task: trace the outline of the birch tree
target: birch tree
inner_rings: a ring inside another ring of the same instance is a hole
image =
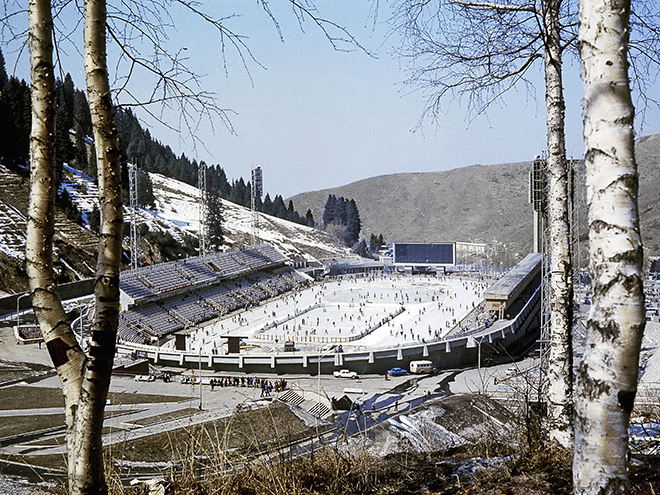
[[[159,0],[149,3],[121,2],[114,12],[114,25],[108,21],[106,0],[84,0],[84,62],[98,173],[100,224],[95,286],[96,312],[87,356],[82,350],[68,322],[53,276],[53,253],[55,182],[55,85],[53,61],[53,23],[50,0],[29,0],[28,8],[32,101],[32,126],[30,138],[31,169],[26,250],[26,261],[33,307],[41,328],[48,351],[62,384],[67,432],[68,486],[70,494],[106,494],[108,489],[103,466],[102,431],[104,410],[109,387],[115,349],[119,310],[119,277],[123,229],[120,164],[115,115],[106,58],[106,37],[109,32],[129,63],[128,75],[140,66],[159,80],[148,100],[140,102],[130,92],[127,79],[121,79],[117,94],[127,93],[136,105],[179,103],[183,125],[192,135],[199,121],[190,120],[198,114],[210,118],[217,117],[231,130],[226,113],[216,103],[213,95],[196,87],[200,79],[175,55],[165,57],[159,45],[152,60],[144,58],[126,44],[136,32],[158,46],[166,24],[149,25],[147,19],[163,20],[171,3],[179,4],[221,32],[223,51],[225,42],[233,43],[241,55],[249,52],[242,39],[224,28],[223,19],[215,20],[199,10],[196,2]],[[345,29],[318,16],[311,5],[289,0],[300,23],[306,17],[320,28],[333,45],[346,42],[358,45]],[[3,31],[8,28],[13,40],[20,38],[11,21],[21,12],[10,12],[0,22]],[[167,71],[158,64],[163,58],[173,66]],[[260,2],[275,23],[266,0]],[[76,2],[63,2],[58,8],[69,6],[77,7]],[[125,30],[116,30],[117,22],[124,23]],[[72,32],[65,32],[64,39],[72,39]],[[124,38],[119,38],[117,32],[124,32]]]
[[[395,22],[403,33],[405,42],[404,56],[411,59],[412,74],[409,82],[427,90],[430,94],[426,113],[436,120],[442,115],[444,101],[457,96],[466,98],[471,112],[482,113],[512,87],[522,86],[533,92],[530,70],[536,63],[543,63],[545,78],[547,139],[548,147],[550,250],[551,270],[550,303],[551,338],[549,365],[548,413],[550,438],[565,448],[572,446],[572,346],[571,342],[573,293],[572,270],[570,254],[564,119],[565,109],[562,81],[562,57],[573,36],[574,13],[570,2],[563,0],[506,0],[490,2],[466,0],[451,0],[447,2],[418,2],[403,0],[397,12]]]
[[[546,116],[548,155],[547,163],[549,172],[548,212],[550,235],[550,342],[548,366],[548,418],[550,439],[566,449],[573,445],[572,417],[573,413],[573,360],[572,337],[573,313],[573,273],[570,248],[570,228],[568,210],[568,174],[565,143],[565,103],[562,84],[562,56],[561,21],[560,16],[562,0],[547,0],[542,4],[544,33],[544,66],[546,93]]]
[[[576,410],[573,476],[575,493],[604,495],[628,493],[628,426],[637,388],[639,354],[645,319],[642,267],[643,257],[638,211],[638,178],[634,152],[634,110],[631,99],[628,58],[629,24],[631,9],[630,0],[581,0],[579,17],[579,49],[582,62],[584,130],[591,273],[593,298],[587,325],[587,338],[585,352],[576,374]]]
[[[105,50],[105,6],[103,0],[86,0],[85,5],[85,68],[97,155],[101,213],[100,240],[95,286],[96,314],[88,356],[83,353],[68,322],[54,282],[52,255],[54,224],[55,174],[54,131],[55,113],[55,89],[52,58],[52,41],[53,25],[49,0],[29,0],[29,34],[32,95],[31,170],[26,251],[26,258],[32,301],[50,356],[60,378],[64,395],[67,432],[69,494],[103,494],[108,492],[103,469],[101,432],[114,355],[119,304],[119,272],[121,252],[122,228],[121,188],[116,129],[107,76]]]

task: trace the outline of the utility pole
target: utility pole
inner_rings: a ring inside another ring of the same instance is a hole
[[[256,166],[252,168],[251,175],[251,200],[252,226],[251,241],[253,246],[257,244],[258,236],[258,213],[256,208],[257,204],[257,199],[260,199],[263,193],[263,186],[262,171],[260,167]]]
[[[199,251],[202,258],[207,255],[208,245],[208,197],[206,175],[206,165],[204,161],[200,161],[198,167],[198,187],[200,191],[199,223]]]
[[[129,203],[131,214],[130,245],[131,247],[131,270],[137,270],[139,261],[138,251],[140,242],[139,241],[139,236],[137,216],[138,201],[137,194],[137,163],[135,159],[128,165],[129,171]]]

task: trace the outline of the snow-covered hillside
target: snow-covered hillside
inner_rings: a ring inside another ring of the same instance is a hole
[[[155,209],[139,208],[137,215],[137,224],[144,223],[149,226],[149,231],[167,231],[178,241],[182,240],[184,233],[198,238],[199,225],[200,191],[195,187],[159,174],[150,173],[156,200]],[[315,257],[334,256],[345,252],[334,239],[324,232],[267,215],[259,213],[258,239],[272,244],[285,254],[291,256],[302,256],[310,260]],[[222,199],[223,229],[228,246],[239,247],[250,239],[251,229],[251,210]],[[74,169],[66,168],[63,184],[80,210],[88,214],[93,208],[93,200],[97,195],[96,187],[90,178]],[[131,214],[128,208],[125,212],[125,221],[131,221]]]

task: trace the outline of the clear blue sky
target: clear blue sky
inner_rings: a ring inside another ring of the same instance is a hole
[[[492,107],[488,114],[471,121],[460,101],[456,100],[438,126],[427,121],[417,128],[424,106],[424,95],[402,83],[408,76],[402,61],[392,54],[396,38],[386,39],[389,4],[381,2],[376,23],[370,13],[370,2],[317,0],[319,14],[347,28],[374,57],[357,49],[347,52],[334,50],[317,27],[306,20],[303,33],[285,0],[271,0],[273,11],[282,29],[283,43],[270,19],[254,1],[237,0],[205,3],[204,8],[214,16],[242,15],[226,21],[230,29],[247,37],[245,41],[255,57],[265,68],[249,62],[249,77],[235,53],[228,49],[226,58],[228,74],[224,72],[217,34],[208,26],[193,17],[172,10],[177,29],[171,35],[167,48],[173,52],[185,46],[190,66],[205,76],[203,88],[217,94],[218,104],[235,112],[230,118],[237,135],[232,135],[217,121],[214,134],[206,123],[195,134],[205,145],[194,148],[191,139],[151,121],[139,108],[135,112],[151,126],[151,134],[178,153],[224,167],[230,181],[241,176],[249,180],[251,166],[259,165],[263,170],[265,192],[289,196],[306,191],[342,185],[361,179],[390,173],[446,170],[476,164],[495,164],[530,160],[546,148],[544,94],[540,65],[534,70],[538,81],[535,99],[522,88],[507,95],[503,104]],[[569,156],[582,157],[581,90],[578,61],[566,60],[564,68],[567,105],[567,149]],[[71,73],[78,88],[85,88],[81,59],[69,48],[65,71]],[[658,114],[648,114],[644,133],[660,131]],[[177,126],[177,112],[165,111],[163,115],[170,125]],[[29,78],[26,56],[19,66],[19,77]],[[12,71],[14,54],[4,49],[8,72]],[[149,84],[138,78],[133,82],[148,88]],[[111,51],[109,65],[114,64]]]

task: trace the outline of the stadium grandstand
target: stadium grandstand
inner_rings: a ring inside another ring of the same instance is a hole
[[[383,262],[376,261],[358,256],[347,256],[339,258],[329,258],[322,261],[325,268],[323,275],[327,275],[332,277],[341,275],[362,274],[371,274],[383,272],[384,268]]]
[[[538,288],[541,282],[541,266],[543,257],[541,253],[530,253],[516,266],[484,292],[485,306],[485,310],[491,310],[498,311],[500,318],[505,318],[509,319],[511,315],[515,315],[522,304],[531,297],[532,293]]]
[[[258,305],[262,301],[307,284],[309,279],[290,269],[286,264],[287,258],[269,245],[262,244],[254,247],[210,254],[204,257],[189,258],[120,273],[120,290],[121,310],[117,340],[142,344],[154,342],[161,338],[240,309]]]

